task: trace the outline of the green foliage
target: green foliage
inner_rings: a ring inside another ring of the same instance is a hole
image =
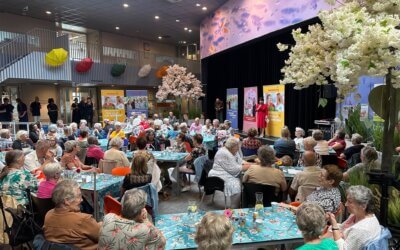
[[[376,122],[372,128],[372,134],[374,147],[375,147],[377,151],[382,151],[383,133],[383,123],[379,122]]]
[[[392,188],[390,194],[389,202],[388,207],[388,220],[390,224],[396,225],[400,225],[400,199],[398,198],[400,194],[398,190],[394,188]]]
[[[328,103],[328,99],[324,98],[319,98],[318,107],[320,107],[325,108]]]
[[[348,119],[346,119],[346,121],[345,132],[350,136],[355,133],[356,133],[360,134],[363,138],[364,142],[365,142],[372,139],[371,132],[372,127],[373,123],[372,122],[368,120],[364,120],[364,121],[360,120],[361,106],[359,103],[358,105],[354,107],[353,111],[349,112]]]
[[[200,118],[201,114],[201,111],[197,109],[194,108],[189,110],[189,114],[187,115],[189,115],[189,119],[195,119],[196,117]]]

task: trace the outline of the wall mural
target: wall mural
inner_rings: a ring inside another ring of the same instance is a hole
[[[323,0],[233,0],[229,1],[213,13],[202,22],[200,32],[200,51],[201,59],[234,46],[283,28],[315,17],[320,10],[325,10],[333,7],[329,5]]]

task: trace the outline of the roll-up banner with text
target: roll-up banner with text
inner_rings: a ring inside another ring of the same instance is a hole
[[[226,111],[226,119],[231,121],[232,125],[231,123],[232,128],[237,129],[238,127],[238,89],[236,88],[229,88],[231,89],[227,89],[227,95],[226,106],[227,104]]]
[[[126,91],[127,99],[127,112],[128,116],[131,116],[131,113],[134,112],[138,114],[146,114],[146,117],[148,117],[148,94],[147,90],[128,90]]]
[[[243,131],[247,132],[248,129],[254,127],[252,128],[257,128],[256,119],[256,114],[255,109],[256,111],[257,97],[258,99],[257,92],[257,87],[247,87],[249,88],[244,88],[244,100],[243,121]]]
[[[269,122],[267,126],[268,136],[281,137],[281,130],[284,126],[284,112],[285,104],[284,106],[285,94],[285,85],[263,85],[263,91],[264,103],[266,103],[268,107],[268,118]]]
[[[104,119],[108,119],[112,121],[117,121],[124,122],[125,118],[125,111],[124,94],[124,90],[101,90],[102,117]]]

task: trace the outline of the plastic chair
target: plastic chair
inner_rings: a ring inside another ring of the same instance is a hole
[[[53,209],[55,206],[51,198],[38,198],[35,193],[30,193],[30,198],[32,202],[32,211],[34,214],[34,218],[36,222],[39,226],[43,227],[44,223],[45,216],[49,210]]]
[[[378,250],[389,249],[389,239],[393,238],[390,232],[387,228],[381,226],[381,232],[380,236],[376,239],[369,241],[363,248],[363,250]]]
[[[225,210],[226,208],[226,196],[224,192],[224,182],[221,178],[217,177],[207,177],[205,181],[204,188],[204,193],[203,193],[199,207],[200,207],[204,199],[205,195],[213,195],[212,200],[213,203],[214,201],[215,191],[220,191],[224,193]]]
[[[111,196],[110,195],[106,195],[104,198],[104,212],[105,214],[112,213],[119,215],[121,215],[121,211],[122,207],[120,202]]]
[[[244,207],[254,207],[256,202],[255,192],[259,192],[263,193],[263,201],[264,207],[268,207],[271,206],[271,202],[273,201],[277,202],[281,202],[281,200],[278,195],[277,197],[275,194],[276,188],[275,186],[259,184],[251,183],[243,183],[243,195]]]
[[[131,168],[127,167],[116,167],[112,169],[111,174],[114,176],[125,176],[130,173],[131,173]]]
[[[116,167],[117,163],[116,161],[112,161],[101,159],[99,163],[99,167],[102,173],[108,174],[112,174],[112,169]]]

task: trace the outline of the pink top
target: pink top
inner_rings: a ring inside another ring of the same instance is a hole
[[[55,180],[49,180],[51,181],[45,180],[40,183],[38,188],[37,197],[40,198],[44,199],[46,198],[50,198],[52,197],[52,193],[57,183],[57,181]]]
[[[87,151],[87,152],[86,156],[88,157],[92,157],[97,159],[98,162],[99,160],[104,158],[104,153],[100,147],[98,146],[90,146]]]
[[[192,132],[192,131],[196,133],[197,134],[201,134],[202,130],[202,124],[201,126],[200,122],[198,126],[193,122],[190,127],[189,131]]]

